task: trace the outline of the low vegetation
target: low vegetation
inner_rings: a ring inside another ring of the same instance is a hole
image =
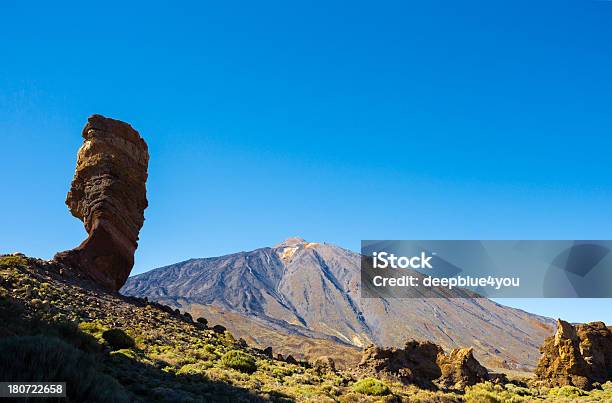
[[[374,378],[360,379],[349,371],[319,370],[304,364],[294,364],[273,359],[235,339],[229,332],[214,332],[200,321],[192,322],[184,315],[141,300],[118,297],[89,288],[82,280],[59,274],[54,267],[35,260],[7,260],[0,259],[0,378],[8,380],[67,380],[70,401],[113,402],[131,401],[238,402],[274,401],[281,402],[447,402],[612,401],[612,383],[608,382],[599,389],[587,392],[574,388],[528,388],[512,384],[501,386],[487,382],[470,387],[463,391],[431,391]]]
[[[353,391],[367,395],[374,396],[382,396],[390,394],[391,392],[388,386],[387,386],[382,382],[376,379],[372,378],[366,378],[356,382],[352,387]]]
[[[102,333],[102,339],[108,343],[114,350],[135,348],[135,342],[133,338],[126,334],[123,330],[119,329],[109,329]]]
[[[75,401],[100,401],[129,402],[128,396],[116,380],[102,372],[102,369],[96,361],[93,355],[84,352],[57,338],[38,335],[39,336],[11,337],[0,339],[0,378],[4,381],[19,381],[24,382],[41,380],[61,382],[66,382],[68,395]]]
[[[518,386],[511,383],[506,385],[495,385],[490,382],[486,382],[466,388],[464,399],[466,402],[475,403],[485,402],[486,403],[510,403],[542,401],[551,402],[593,402],[597,401],[612,402],[612,382],[608,382],[599,389],[595,389],[588,392],[572,386],[567,386],[551,388],[544,387],[534,388],[530,388]]]
[[[26,267],[28,262],[26,258],[18,255],[14,255],[16,256],[4,256],[0,257],[0,268],[10,268],[8,267],[22,268]]]
[[[224,354],[221,358],[220,362],[222,366],[228,368],[237,370],[243,372],[248,373],[252,373],[257,370],[257,366],[254,357],[249,354],[239,350],[231,350]]]

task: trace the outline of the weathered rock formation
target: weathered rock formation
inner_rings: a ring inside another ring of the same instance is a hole
[[[535,372],[537,378],[551,386],[559,386],[570,385],[585,389],[592,388],[595,383],[603,383],[612,379],[612,330],[602,322],[594,322],[586,324],[573,325],[558,319],[556,335],[547,338],[540,350],[542,354]]]
[[[438,381],[439,384],[447,388],[462,389],[468,386],[491,379],[487,369],[479,363],[473,355],[473,348],[458,348],[452,350],[448,356],[444,355],[438,356],[438,363],[442,373]]]
[[[83,221],[88,237],[77,248],[56,254],[54,260],[84,273],[102,286],[110,290],[119,290],[127,279],[133,267],[139,232],[144,222],[144,211],[148,204],[146,197],[146,184],[149,155],[147,145],[136,130],[126,123],[98,115],[92,115],[85,126],[82,135],[85,140],[78,152],[77,167],[66,202],[72,214]]]
[[[405,384],[413,384],[423,388],[434,389],[437,385],[449,388],[461,388],[481,382],[489,379],[488,372],[474,357],[471,348],[456,349],[452,351],[450,355],[446,355],[441,347],[429,341],[412,341],[407,342],[404,349],[390,348],[383,348],[372,345],[365,349],[357,371],[361,375],[379,377],[401,382]]]
[[[437,363],[437,358],[439,354],[443,354],[442,348],[432,342],[408,341],[405,345],[405,349],[391,348],[383,348],[372,345],[368,346],[364,351],[361,362],[358,364],[358,368],[365,374],[369,376],[377,376],[385,378],[396,379],[406,384],[415,384],[422,387],[433,387],[433,380],[437,379],[441,375],[441,371]]]
[[[322,375],[328,373],[332,373],[336,371],[336,367],[335,362],[332,357],[326,356],[321,356],[316,359],[313,364],[313,369],[318,375]]]

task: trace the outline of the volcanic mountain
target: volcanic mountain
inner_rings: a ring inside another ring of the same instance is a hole
[[[194,317],[204,316],[212,323],[224,325],[236,336],[262,347],[274,346],[275,352],[291,353],[297,356],[306,356],[332,352],[352,363],[358,350],[371,343],[381,346],[401,346],[409,339],[431,340],[447,349],[472,345],[478,359],[490,367],[523,370],[533,369],[539,357],[539,347],[554,327],[554,321],[499,304],[485,298],[429,298],[425,299],[361,298],[360,281],[360,254],[331,244],[307,242],[300,238],[290,238],[277,245],[213,258],[194,259],[160,268],[130,278],[120,292],[126,295],[144,297],[191,312]]]

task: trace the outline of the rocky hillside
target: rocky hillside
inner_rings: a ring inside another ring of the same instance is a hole
[[[362,348],[339,342],[334,339],[298,326],[292,326],[290,331],[282,326],[259,320],[258,318],[220,308],[214,305],[191,304],[184,300],[178,300],[183,309],[191,313],[193,317],[205,317],[212,323],[221,324],[232,332],[245,340],[251,345],[261,348],[273,347],[273,354],[292,355],[300,359],[314,360],[318,357],[328,356],[334,359],[337,368],[350,368],[356,366],[361,358]]]
[[[263,333],[255,332],[245,321],[237,325],[223,319],[221,312],[236,313],[245,316],[282,334],[331,340],[343,346],[363,347],[371,343],[382,346],[402,347],[407,339],[431,340],[447,349],[465,346],[473,346],[477,358],[489,367],[528,370],[534,369],[539,357],[538,348],[555,327],[552,320],[500,305],[487,299],[360,299],[360,257],[357,253],[329,244],[307,242],[299,238],[291,238],[275,246],[213,258],[195,259],[161,268],[129,278],[121,293],[132,296],[144,297],[194,312],[201,312],[226,326],[238,336],[243,337],[260,346],[272,345],[282,349],[277,340],[272,340]]]
[[[218,326],[207,325],[169,307],[137,298],[118,295],[92,282],[78,271],[56,263],[16,256],[0,256],[0,381],[63,381],[67,383],[68,402],[341,402],[503,402],[541,402],[608,401],[612,398],[612,383],[608,382],[589,392],[571,386],[555,387],[530,387],[522,380],[498,383],[481,380],[490,377],[471,356],[471,349],[461,349],[444,356],[439,347],[428,343],[407,342],[404,348],[387,350],[373,347],[367,349],[357,369],[335,370],[333,360],[321,359],[311,363],[299,362],[287,357],[281,360],[267,352],[249,346]],[[424,388],[404,381],[427,381]],[[429,380],[438,377],[445,382],[429,385]]]

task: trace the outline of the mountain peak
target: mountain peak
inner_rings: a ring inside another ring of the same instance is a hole
[[[308,243],[302,238],[300,237],[291,237],[289,238],[288,238],[282,242],[274,246],[274,248],[289,247],[303,245]]]

